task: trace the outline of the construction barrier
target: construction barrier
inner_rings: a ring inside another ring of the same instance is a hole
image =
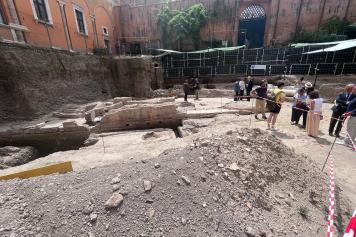
[[[345,231],[345,233],[343,237],[356,237],[356,209],[353,214]]]
[[[29,170],[12,174],[7,175],[3,176],[0,177],[0,180],[7,180],[11,179],[18,178],[24,179],[38,176],[47,175],[55,173],[65,173],[73,171],[72,165],[71,161],[67,162],[52,165],[34,169]]]
[[[331,156],[330,160],[329,173],[329,177],[330,181],[329,186],[329,201],[328,218],[328,222],[327,237],[332,237],[333,235],[333,228],[334,218],[335,200],[335,177],[334,168],[333,157]]]

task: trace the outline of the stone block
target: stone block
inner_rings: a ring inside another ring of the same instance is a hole
[[[118,103],[122,102],[121,103],[125,104],[129,101],[132,101],[132,97],[115,97],[113,100],[113,102],[114,104]]]
[[[65,121],[67,122],[63,122],[63,127],[64,129],[69,128],[74,128],[78,127],[77,123],[74,121]]]
[[[95,131],[104,132],[136,129],[155,128],[176,127],[181,125],[183,116],[178,112],[174,103],[165,103],[163,104],[158,104],[130,105],[124,106],[118,109],[110,111],[102,117],[100,123],[96,125],[93,129]]]

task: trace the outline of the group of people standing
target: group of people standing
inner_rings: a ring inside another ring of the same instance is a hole
[[[323,100],[319,97],[319,93],[313,87],[311,83],[307,82],[298,89],[294,96],[294,100],[292,108],[291,125],[298,125],[300,117],[303,116],[303,123],[302,127],[305,128],[309,136],[318,137],[319,133],[319,128],[320,122],[323,118],[322,109]],[[332,115],[331,117],[328,131],[330,136],[334,136],[340,139],[340,133],[343,125],[347,117],[349,117],[347,125],[347,135],[345,140],[338,141],[339,144],[352,145],[355,140],[356,134],[356,85],[350,84],[345,87],[345,91],[339,94],[336,99],[332,108]],[[303,81],[302,77],[301,81]]]
[[[249,100],[250,102],[250,95],[254,85],[252,80],[250,76],[247,77],[247,78],[239,80],[236,81],[234,87],[235,96],[234,97],[234,101],[242,100],[246,98],[248,102]],[[245,97],[244,93],[246,89],[246,95]]]
[[[301,118],[303,119],[301,127],[305,129],[308,135],[312,137],[318,137],[319,133],[320,121],[323,120],[323,112],[322,114],[323,101],[318,92],[310,82],[304,82],[304,78],[301,78],[298,83],[296,93],[294,94],[292,107],[291,122],[292,125],[298,125]],[[349,118],[347,125],[347,131],[348,135],[345,140],[342,140],[336,143],[350,145],[355,141],[356,133],[356,85],[350,84],[346,86],[345,91],[338,95],[332,108],[332,116],[329,127],[329,135],[339,137],[342,126],[348,116]],[[261,84],[255,89],[251,91],[251,96],[256,97],[255,112],[255,118],[258,119],[259,114],[262,114],[262,119],[267,121],[267,129],[273,130],[277,130],[275,127],[278,115],[285,100],[286,95],[283,91],[284,83],[282,82],[277,83],[277,87],[272,90],[270,96],[268,96],[267,84],[267,80],[262,80]],[[266,115],[266,107],[270,113],[267,119]]]
[[[284,90],[283,92],[284,82],[277,83],[277,87],[271,90],[270,97],[268,94],[268,84],[266,80],[262,80],[260,84],[257,88],[253,89],[254,83],[249,75],[247,78],[236,81],[234,85],[234,101],[247,99],[249,102],[251,97],[256,98],[255,111],[255,118],[259,121],[259,114],[262,114],[262,119],[267,121],[267,129],[272,130],[276,130],[277,117],[280,112],[286,97]],[[319,97],[319,93],[310,82],[305,82],[303,77],[298,81],[297,90],[293,97],[291,120],[291,125],[298,125],[301,118],[303,119],[301,127],[305,129],[308,135],[312,137],[318,137],[320,122],[323,118],[322,108],[323,106],[323,99]],[[332,108],[332,116],[329,127],[329,136],[340,137],[341,130],[346,118],[349,117],[347,125],[347,138],[336,143],[351,145],[354,143],[356,135],[356,85],[350,84],[346,86],[345,91],[339,94],[336,99]],[[190,84],[187,79],[183,85],[184,99],[187,102],[188,94],[194,91],[195,99],[198,100],[200,87],[198,78],[191,78]],[[266,115],[266,108],[270,113],[268,117]]]
[[[337,143],[345,145],[351,145],[355,142],[356,134],[356,84],[350,84],[345,87],[344,92],[340,93],[337,97],[332,108],[332,117],[330,121],[329,130],[329,135],[331,136],[340,137],[340,132],[344,123],[346,118],[349,117],[347,124],[346,130],[348,134],[347,135],[345,140],[338,141]]]
[[[193,91],[195,95],[195,100],[198,100],[199,98],[199,94],[200,86],[199,79],[197,78],[191,78],[190,82],[190,84],[188,80],[185,81],[183,85],[184,97],[184,101],[187,101],[188,97],[188,94]]]

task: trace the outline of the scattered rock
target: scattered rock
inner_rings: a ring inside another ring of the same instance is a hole
[[[115,183],[112,187],[113,192],[118,191],[120,189],[120,185],[116,184]],[[119,192],[122,194],[124,193]]]
[[[145,134],[144,134],[142,138],[145,140],[151,138],[159,138],[159,135],[157,133],[153,132],[149,132]]]
[[[98,215],[94,213],[91,213],[90,216],[90,222],[96,222]]]
[[[233,171],[234,172],[241,170],[240,169],[240,167],[236,164],[238,163],[233,162],[235,163],[233,163],[229,166],[229,170]]]
[[[86,147],[94,145],[99,141],[99,137],[98,136],[94,134],[90,134],[89,138],[88,139],[84,141],[84,146],[86,146]]]
[[[156,211],[152,208],[150,208],[148,212],[148,216],[150,219],[154,216],[155,212]]]
[[[160,168],[162,166],[158,163],[155,163],[154,167],[156,168]]]
[[[39,151],[35,148],[30,146],[18,147],[9,146],[5,146],[0,148],[0,165],[4,168],[8,167],[9,166],[11,167],[21,165],[33,160],[39,157]]]
[[[88,215],[92,213],[94,209],[92,205],[88,205],[85,207],[84,208],[82,212],[86,215]]]
[[[250,227],[247,227],[246,232],[247,237],[257,237],[256,233],[254,229]]]
[[[181,179],[188,185],[192,184],[191,183],[190,179],[189,178],[185,176],[181,176]]]
[[[152,185],[150,181],[146,180],[144,180],[143,183],[144,187],[144,191],[147,192],[151,191],[152,187]]]
[[[110,183],[110,184],[114,185],[112,184],[117,184],[121,182],[121,179],[118,177],[116,177],[112,179]]]
[[[112,208],[116,208],[123,202],[124,198],[119,192],[116,192],[106,201],[105,206],[105,207],[109,209]]]
[[[146,203],[151,204],[155,201],[152,199],[148,199],[147,198]]]

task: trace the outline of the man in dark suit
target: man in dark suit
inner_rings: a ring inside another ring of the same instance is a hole
[[[251,76],[248,76],[247,79],[246,89],[247,93],[247,101],[250,101],[250,94],[253,88],[253,82]]]
[[[332,136],[335,134],[336,137],[340,137],[340,132],[342,128],[342,124],[344,119],[343,115],[346,111],[349,104],[355,97],[356,99],[356,95],[352,93],[353,85],[354,84],[350,84],[346,86],[345,91],[345,92],[339,94],[335,100],[335,104],[332,108],[333,114],[332,112],[332,117],[330,121],[329,131],[329,135]],[[334,129],[336,124],[337,124],[336,128],[334,134]]]

